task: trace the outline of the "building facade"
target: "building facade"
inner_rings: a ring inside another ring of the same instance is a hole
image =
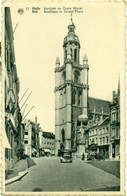
[[[110,143],[111,141],[110,149],[111,147],[110,151],[111,152],[110,154],[110,158],[120,158],[120,82],[118,82],[118,87],[117,94],[114,90],[113,93],[113,99],[110,109],[110,119],[111,117],[110,125],[111,129],[110,130]]]
[[[6,7],[5,10],[5,43],[4,41],[5,47],[5,64],[4,68],[5,74],[5,82],[4,80],[5,88],[5,137],[7,146],[5,146],[5,169],[7,170],[13,167],[15,163],[20,157],[23,152],[23,139],[24,131],[22,125],[22,117],[19,105],[19,93],[20,89],[19,80],[17,73],[17,68],[15,62],[15,56],[13,40],[14,40],[13,33],[11,18],[10,8]]]
[[[26,121],[25,121],[24,125],[25,125],[24,140],[25,152],[25,154],[31,157],[32,153],[32,126],[30,120]]]
[[[35,121],[33,121],[29,120],[24,123],[25,125],[24,141],[25,150],[25,154],[31,156],[29,157],[34,156],[38,156],[40,151],[40,133],[42,133],[42,131],[39,125],[39,123],[37,123],[37,119],[35,116]]]
[[[55,135],[53,133],[49,132],[43,132],[42,134],[41,147],[41,151],[43,151],[45,153],[49,153],[53,155],[54,155],[55,140]]]
[[[80,63],[80,42],[78,37],[75,33],[75,26],[72,20],[71,19],[71,23],[68,27],[68,34],[64,39],[63,43],[64,57],[64,62],[62,66],[60,66],[60,61],[58,57],[57,57],[56,61],[55,74],[55,154],[58,154],[58,150],[62,148],[68,149],[72,149],[75,148],[74,137],[75,139],[75,134],[78,118],[80,115],[84,115],[84,118],[87,118],[88,114],[87,115],[88,107],[88,93],[89,89],[88,80],[88,72],[89,68],[87,56],[85,54],[84,56],[82,66]]]

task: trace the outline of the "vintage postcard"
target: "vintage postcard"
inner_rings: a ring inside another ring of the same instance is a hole
[[[2,10],[2,194],[5,195],[111,195],[125,196],[125,2],[65,2],[29,1],[10,1],[4,0]]]

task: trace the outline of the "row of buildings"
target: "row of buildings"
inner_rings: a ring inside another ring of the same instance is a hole
[[[99,153],[101,153],[106,156],[104,157],[111,158],[120,158],[120,90],[118,85],[118,89],[117,93],[115,92],[113,92],[113,100],[110,104],[109,102],[109,113],[107,117],[103,118],[103,112],[101,117],[102,118],[96,121],[95,120],[88,122],[88,123],[87,127],[84,128],[85,132],[84,133],[85,143],[85,147],[86,151],[89,151]]]
[[[55,137],[53,133],[49,133],[43,132],[38,122],[36,116],[34,121],[24,119],[24,116],[22,115],[22,111],[19,104],[20,81],[17,72],[17,68],[15,60],[14,43],[14,37],[12,25],[10,8],[9,7],[5,7],[5,30],[4,51],[5,55],[3,70],[5,74],[4,81],[5,95],[4,93],[5,119],[4,139],[5,155],[5,170],[8,170],[14,167],[15,163],[26,155],[31,156],[29,157],[34,156],[37,154],[41,155],[41,152],[49,153],[53,154],[54,152],[54,137]]]
[[[35,121],[28,120],[24,122],[25,129],[24,136],[24,147],[25,149],[24,154],[28,155],[29,157],[34,156],[55,155],[54,154],[54,143],[55,135],[51,132],[46,132],[42,131],[42,130],[39,123],[37,121],[37,117],[35,117]]]
[[[54,71],[55,73],[55,90],[54,88],[55,96],[55,154],[57,155],[60,149],[69,149],[73,151],[78,154],[84,153],[88,151],[91,152],[102,153],[109,157],[120,157],[120,82],[118,88],[118,92],[113,91],[113,98],[112,102],[106,100],[102,100],[97,98],[93,98],[89,96],[89,69],[88,58],[86,54],[84,55],[82,65],[80,62],[80,50],[81,46],[79,38],[75,33],[75,26],[71,17],[71,22],[68,28],[68,32],[67,36],[63,40],[64,61],[61,66],[59,57],[56,58],[56,63]]]

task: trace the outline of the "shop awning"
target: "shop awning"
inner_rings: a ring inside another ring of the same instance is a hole
[[[97,149],[97,145],[89,145],[88,149],[89,147],[89,150],[96,150]]]
[[[50,154],[50,149],[44,149],[44,152],[49,152]]]
[[[3,140],[3,144],[4,148],[6,148],[11,149],[11,148],[8,138],[6,134],[6,131],[4,131]]]

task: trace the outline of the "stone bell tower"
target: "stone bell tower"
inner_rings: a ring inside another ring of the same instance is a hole
[[[78,122],[78,118],[80,115],[84,115],[87,119],[87,111],[88,103],[87,105],[88,95],[88,72],[89,68],[87,55],[84,55],[83,61],[83,65],[80,65],[80,42],[78,37],[75,33],[75,26],[71,18],[71,23],[68,27],[68,35],[64,38],[63,45],[64,58],[64,62],[62,66],[60,66],[60,62],[59,57],[56,58],[55,75],[55,151],[56,155],[58,154],[58,150],[61,149],[70,149],[75,148],[74,139],[75,141],[76,135],[76,127]]]

